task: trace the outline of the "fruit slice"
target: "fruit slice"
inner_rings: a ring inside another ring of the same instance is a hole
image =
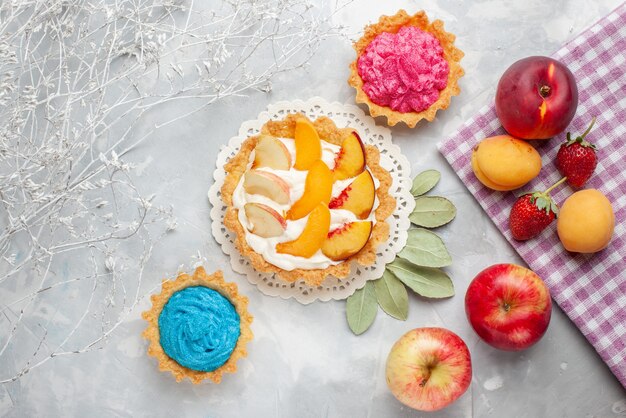
[[[274,137],[267,135],[261,135],[255,148],[255,156],[252,168],[266,167],[278,170],[289,170],[291,167],[291,155],[285,145],[281,141]]]
[[[294,166],[295,169],[300,170],[308,170],[316,161],[320,160],[322,155],[320,138],[312,123],[307,118],[301,118],[296,120],[295,135],[296,160]]]
[[[277,244],[276,248],[277,252],[306,258],[310,258],[320,249],[326,238],[330,227],[330,212],[325,203],[319,203],[311,212],[305,226],[303,231],[299,237],[292,241]]]
[[[350,211],[356,215],[359,219],[365,219],[369,216],[375,200],[375,185],[372,176],[366,169],[336,197],[331,200],[329,204],[329,209],[345,209]]]
[[[247,203],[244,207],[245,213],[248,220],[253,226],[248,230],[254,234],[265,238],[274,237],[282,235],[286,228],[286,220],[276,211],[272,208],[266,205],[258,203]]]
[[[275,174],[259,170],[250,170],[245,175],[243,187],[247,194],[259,194],[267,197],[280,204],[287,204],[289,201],[289,193],[290,189],[289,184]]]
[[[365,246],[369,239],[372,229],[372,221],[366,221],[364,222],[351,222],[329,232],[326,239],[323,243],[321,249],[324,255],[331,259],[336,261],[345,259],[359,252]]]
[[[327,205],[330,200],[332,192],[333,176],[330,170],[322,160],[317,160],[311,167],[306,178],[304,191],[302,197],[292,205],[287,214],[287,219],[292,220],[296,220],[302,218],[308,214],[321,202]]]
[[[365,169],[366,162],[365,157],[365,148],[359,136],[356,132],[352,132],[342,143],[341,149],[335,159],[335,165],[333,173],[336,180],[342,180],[357,176],[359,174]]]

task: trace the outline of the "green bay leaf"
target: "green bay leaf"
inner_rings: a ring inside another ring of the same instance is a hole
[[[405,286],[394,275],[387,271],[385,271],[382,278],[375,282],[375,292],[378,303],[385,312],[396,319],[406,320],[408,316],[408,295]]]
[[[433,233],[425,229],[419,228],[408,230],[407,244],[398,254],[398,256],[418,266],[431,267],[441,267],[448,266],[452,263],[452,259],[440,237]]]
[[[362,289],[358,289],[355,293],[348,298],[346,304],[346,314],[349,327],[355,335],[359,335],[365,332],[372,324],[376,316],[378,309],[378,305],[373,282],[368,280]]]
[[[411,190],[411,194],[415,197],[421,196],[426,193],[434,187],[439,181],[441,176],[439,172],[431,169],[420,173],[414,178]]]
[[[415,199],[415,208],[409,216],[410,221],[416,225],[429,228],[435,228],[449,223],[456,216],[456,209],[453,203],[444,197],[434,196],[422,196]]]
[[[387,265],[387,269],[396,277],[415,292],[422,296],[430,298],[442,298],[454,296],[454,287],[452,282],[448,275],[440,269],[417,266],[406,260],[397,257],[393,262]]]

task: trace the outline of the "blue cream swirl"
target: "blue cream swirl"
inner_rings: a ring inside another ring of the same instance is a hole
[[[240,334],[240,318],[231,302],[215,290],[202,286],[193,286],[181,290],[173,294],[163,308],[158,320],[160,336],[160,344],[167,355],[181,365],[190,369],[200,371],[212,371],[223,365],[230,357],[235,347]]]

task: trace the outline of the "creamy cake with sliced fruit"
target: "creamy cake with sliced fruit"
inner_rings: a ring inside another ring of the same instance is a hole
[[[245,139],[239,152],[224,167],[228,173],[221,191],[223,201],[228,206],[224,222],[226,228],[235,232],[237,247],[258,271],[278,274],[283,280],[290,282],[303,278],[309,285],[318,285],[329,275],[344,279],[349,274],[352,261],[362,265],[371,265],[375,262],[377,246],[388,239],[389,227],[385,221],[395,210],[395,199],[390,196],[391,176],[379,163],[380,155],[377,148],[363,143],[358,133],[349,128],[339,128],[326,116],[313,121],[300,114],[292,114],[279,121],[269,121],[262,127],[261,134]]]

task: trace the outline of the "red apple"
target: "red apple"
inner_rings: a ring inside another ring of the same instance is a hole
[[[496,348],[509,351],[517,351],[525,349],[536,343],[546,332],[551,316],[551,300],[548,288],[538,275],[529,269],[513,264],[498,264],[489,267],[480,272],[473,280],[468,287],[465,298],[465,306],[468,319],[477,334],[486,342]]]
[[[395,397],[404,404],[414,409],[425,411],[434,411],[444,408],[460,397],[470,385],[472,373],[471,360],[469,350],[461,338],[451,331],[441,328],[417,328],[406,333],[394,344],[388,356],[386,366],[386,378],[388,386]]]
[[[498,83],[495,102],[497,115],[504,128],[513,136],[524,139],[548,139],[564,131],[575,115],[578,102],[578,90],[573,74],[565,65],[549,57],[532,56],[520,60],[511,65],[504,73]]]

